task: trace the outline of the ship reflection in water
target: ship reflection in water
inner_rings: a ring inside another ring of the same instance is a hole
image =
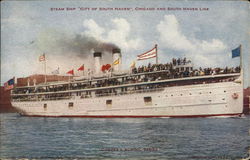
[[[146,156],[149,159],[239,159],[247,157],[249,142],[248,130],[249,126],[249,116],[238,118],[192,118],[184,119],[166,118],[136,119],[132,118],[128,119],[120,118],[107,119],[103,118],[63,118],[25,117],[14,114],[1,114],[0,136],[1,140],[0,147],[0,158],[26,158],[33,159],[76,158],[113,159],[124,158],[145,159]]]

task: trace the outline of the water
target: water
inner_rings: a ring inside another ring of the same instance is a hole
[[[145,119],[125,118],[104,119],[92,118],[53,118],[23,117],[16,114],[0,114],[1,118],[0,135],[0,158],[18,158],[41,159],[57,159],[55,158],[81,159],[160,159],[239,159],[247,156],[250,139],[248,135],[249,124],[250,117],[236,118],[192,118],[186,119],[164,118],[149,118]]]

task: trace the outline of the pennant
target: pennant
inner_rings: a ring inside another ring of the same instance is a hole
[[[69,71],[66,73],[68,74],[74,75],[74,70],[73,69]]]
[[[44,61],[45,61],[45,54],[44,54],[40,56],[39,57],[39,62]]]
[[[119,58],[113,62],[113,65],[116,65],[120,63],[120,59]]]
[[[143,60],[147,59],[154,58],[157,56],[157,44],[154,48],[144,53],[137,56],[137,60]]]
[[[77,71],[84,71],[84,65],[83,65],[77,69],[79,70]]]
[[[4,89],[5,91],[10,90],[14,88],[14,76],[13,78],[9,80],[5,83],[4,84]]]

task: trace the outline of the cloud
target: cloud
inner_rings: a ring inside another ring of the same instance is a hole
[[[96,39],[100,39],[101,35],[106,31],[101,27],[92,19],[87,19],[89,20],[84,20],[83,25],[86,29],[87,27],[87,29],[84,33],[88,36],[92,36],[96,38]]]
[[[216,65],[225,63],[223,57],[228,58],[228,55],[224,53],[226,53],[227,47],[221,40],[213,38],[214,39],[208,40],[202,40],[194,38],[190,38],[183,33],[181,29],[180,25],[175,15],[165,15],[163,20],[156,26],[157,31],[159,32],[159,37],[161,45],[162,46],[169,49],[179,52],[184,53],[186,56],[191,58],[197,65],[204,66],[216,66]],[[218,54],[222,58],[218,59]]]
[[[92,19],[85,20],[83,23],[83,25],[85,28],[86,29],[83,34],[94,37],[95,38],[99,40],[103,41],[107,43],[112,43],[117,45],[122,48],[126,50],[137,49],[142,47],[144,43],[144,41],[140,38],[131,38],[133,37],[131,33],[131,26],[129,22],[126,19],[122,18],[113,18],[115,19],[111,19],[111,28],[105,28],[101,27]]]
[[[183,35],[179,29],[179,24],[175,16],[173,15],[165,15],[163,21],[159,21],[161,22],[157,25],[157,31],[160,32],[160,41],[165,43],[168,48],[176,50],[185,51],[189,50],[193,50],[195,46],[188,40],[186,36]]]

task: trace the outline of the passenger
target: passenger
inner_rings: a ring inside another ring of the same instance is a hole
[[[186,63],[186,57],[184,57],[183,62],[184,66]]]
[[[179,66],[181,63],[181,62],[180,58],[178,58],[177,63]]]

